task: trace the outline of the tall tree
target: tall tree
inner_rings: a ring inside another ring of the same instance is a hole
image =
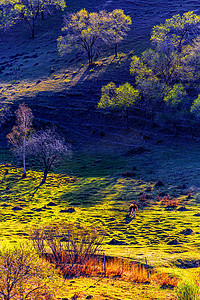
[[[153,27],[151,36],[152,48],[147,50],[142,53],[141,57],[133,56],[130,71],[134,77],[136,86],[140,92],[143,100],[146,105],[150,104],[153,116],[157,105],[159,108],[167,106],[169,110],[169,103],[166,99],[166,93],[172,89],[175,96],[174,84],[181,84],[188,87],[192,86],[195,81],[199,80],[200,72],[200,56],[199,52],[200,46],[199,36],[200,31],[199,27],[200,21],[200,17],[192,12],[188,12],[181,15],[176,15],[171,18],[166,20],[165,23]],[[180,92],[180,86],[175,89]]]
[[[23,103],[21,104],[20,104],[18,109],[15,114],[16,114],[16,125],[12,128],[12,132],[11,133],[7,135],[8,141],[9,139],[10,144],[12,144],[14,153],[18,156],[22,157],[23,162],[23,166],[24,172],[22,177],[25,178],[26,176],[26,146],[29,136],[32,124],[33,116],[31,109],[26,106],[27,105]]]
[[[41,13],[42,17],[46,11],[47,14],[54,6],[56,9],[61,8],[63,11],[66,6],[65,1],[63,0],[0,0],[0,27],[6,27],[11,26],[15,24],[19,21],[22,20],[26,23],[29,28],[31,33],[31,37],[34,38],[35,34],[35,26],[36,20]]]
[[[105,38],[108,44],[114,44],[115,46],[115,57],[117,57],[118,51],[118,43],[122,41],[126,36],[128,31],[130,30],[130,26],[132,23],[131,17],[127,15],[125,15],[123,10],[121,9],[116,9],[108,13],[108,24],[107,28],[105,32]]]
[[[60,161],[60,159],[64,156],[69,156],[71,155],[70,146],[65,144],[65,140],[58,135],[55,131],[55,130],[48,129],[46,130],[42,130],[39,132],[34,133],[31,137],[28,144],[29,152],[33,155],[37,156],[37,158],[43,165],[44,169],[43,174],[43,178],[41,182],[42,185],[46,182],[47,176],[51,168],[54,163]]]
[[[61,55],[73,51],[75,48],[83,50],[87,54],[89,65],[92,65],[94,56],[99,50],[101,45],[105,43],[110,44],[116,44],[122,40],[126,35],[126,31],[128,30],[131,23],[131,19],[128,15],[127,17],[122,10],[115,10],[109,13],[105,11],[90,13],[87,10],[83,9],[76,13],[68,15],[65,19],[65,27],[61,28],[65,35],[58,37],[58,50]],[[117,52],[117,46],[116,49]]]
[[[117,88],[115,84],[111,82],[107,85],[102,87],[101,92],[101,98],[99,102],[97,107],[100,109],[105,109],[114,110],[123,113],[125,118],[126,122],[127,129],[129,129],[129,113],[130,109],[134,106],[135,102],[140,99],[139,91],[133,88],[128,82],[122,85],[121,85]]]

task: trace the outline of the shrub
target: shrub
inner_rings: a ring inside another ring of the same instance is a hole
[[[178,284],[177,291],[177,300],[195,300],[199,299],[200,294],[200,290],[199,285],[192,281],[186,280],[184,280]]]
[[[73,223],[67,223],[63,224],[51,224],[46,226],[34,228],[30,234],[30,238],[36,251],[39,255],[43,257],[45,256],[49,261],[54,263],[59,269],[64,270],[65,276],[70,275],[81,273],[81,270],[86,266],[89,259],[100,251],[101,247],[105,234],[104,230],[95,226],[91,227],[86,227]],[[78,269],[80,269],[78,273],[76,272]]]
[[[8,249],[5,249],[0,252],[0,299],[8,300],[12,299],[17,300],[22,299],[35,300],[33,299],[42,300],[53,300],[54,298],[52,294],[53,292],[46,286],[47,282],[46,280],[49,274],[47,274],[51,268],[42,262],[37,260],[32,250],[26,248],[21,246],[12,250]]]

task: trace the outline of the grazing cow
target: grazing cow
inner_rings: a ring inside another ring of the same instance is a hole
[[[134,213],[134,219],[136,216],[136,214],[138,207],[136,204],[130,204],[129,209],[129,216],[133,215]]]

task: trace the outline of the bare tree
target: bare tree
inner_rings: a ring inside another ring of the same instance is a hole
[[[16,125],[12,128],[12,132],[11,133],[7,135],[7,137],[9,141],[13,146],[13,152],[18,156],[22,156],[23,162],[23,166],[24,170],[23,177],[24,179],[26,176],[26,144],[28,139],[32,124],[33,116],[31,109],[27,107],[23,102],[22,104],[20,104],[18,109],[16,112]]]
[[[63,156],[68,155],[66,156],[71,156],[71,153],[70,146],[65,144],[65,140],[58,135],[55,131],[55,130],[48,129],[46,130],[42,130],[32,135],[29,141],[28,148],[29,146],[29,152],[37,157],[43,165],[44,167],[44,173],[43,178],[41,184],[44,184],[46,181],[47,175],[51,168],[54,163],[59,161]]]
[[[43,278],[47,277],[47,274],[45,275],[46,270],[43,270],[42,266],[37,263],[34,255],[21,246],[20,248],[16,248],[11,251],[10,249],[4,250],[0,252],[0,299],[5,300],[11,300],[9,299],[18,300],[26,299],[28,300],[39,299],[37,300],[48,299],[53,299],[46,289],[45,282]]]

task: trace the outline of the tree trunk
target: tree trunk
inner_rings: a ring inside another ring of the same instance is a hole
[[[46,181],[48,172],[48,168],[46,167],[44,171],[43,178],[41,182],[41,184],[44,184]]]
[[[35,20],[33,16],[32,21],[31,36],[32,34],[31,38],[34,39],[35,35]]]
[[[118,55],[118,45],[119,44],[115,43],[115,57],[119,56]]]
[[[22,150],[23,154],[22,152],[23,158],[23,166],[24,172],[22,178],[26,178],[26,167],[25,152],[25,145],[26,141],[25,140],[25,136],[23,139],[23,149]]]
[[[44,20],[45,19],[44,16],[44,11],[42,9],[41,14],[41,19]]]

